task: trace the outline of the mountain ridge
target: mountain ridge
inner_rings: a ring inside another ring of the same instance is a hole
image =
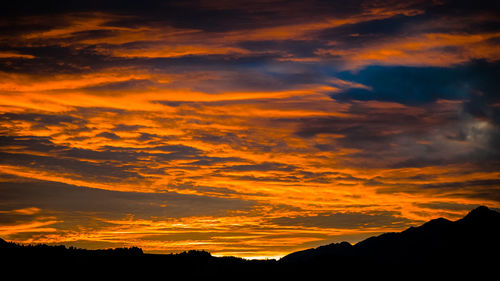
[[[476,254],[488,249],[473,249],[477,246],[476,239],[480,241],[488,237],[490,246],[496,249],[500,249],[500,243],[496,237],[500,237],[500,213],[483,206],[471,210],[465,217],[455,221],[451,221],[443,218],[433,219],[417,227],[411,227],[403,231],[387,233],[371,237],[352,245],[347,242],[335,243],[291,253],[283,257],[280,261],[293,263],[304,262],[321,259],[335,259],[351,257],[384,259],[397,264],[399,259],[403,258],[415,260],[420,259],[430,252],[435,256],[450,256],[458,251],[466,250],[467,254]]]

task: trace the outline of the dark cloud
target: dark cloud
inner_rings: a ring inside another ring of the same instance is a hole
[[[266,194],[257,192],[248,192],[250,193],[238,192],[227,188],[221,187],[210,186],[202,185],[198,185],[193,182],[186,182],[177,184],[174,183],[170,184],[169,187],[178,190],[194,190],[203,194],[215,196],[220,197],[230,197],[235,195],[239,195],[239,196],[243,195],[260,196],[266,196]]]
[[[99,71],[116,66],[116,64],[120,64],[124,66],[132,66],[132,63],[125,59],[113,58],[99,53],[91,46],[80,48],[75,48],[72,46],[61,46],[61,42],[54,42],[49,45],[30,47],[19,47],[15,46],[10,48],[10,50],[25,54],[34,56],[34,59],[20,59],[5,61],[0,60],[0,71],[11,73],[18,73],[45,76],[52,74],[75,74],[88,73],[94,71]],[[9,44],[8,41],[3,44]]]
[[[65,114],[53,114],[31,113],[4,113],[0,115],[0,122],[4,124],[10,123],[14,125],[16,122],[21,121],[29,122],[31,125],[31,129],[45,129],[49,126],[57,126],[65,128],[72,131],[83,131],[88,129],[86,126],[88,121],[81,118]]]
[[[338,136],[327,143],[323,143],[314,146],[319,150],[323,151],[327,149],[334,151],[344,148],[353,148],[358,151],[350,153],[347,160],[352,164],[357,162],[377,166],[392,164],[391,160],[395,157],[401,162],[401,157],[409,158],[431,154],[435,151],[440,149],[440,142],[431,139],[435,135],[434,130],[452,131],[455,129],[446,127],[455,125],[457,121],[456,112],[429,108],[423,110],[405,109],[395,109],[380,110],[361,104],[353,104],[348,112],[354,114],[351,118],[337,117],[305,118],[298,121],[300,129],[295,133],[300,137],[308,139],[321,134],[330,134]],[[425,143],[419,143],[414,140],[430,140]]]
[[[499,187],[497,186],[493,186],[489,188],[476,188],[471,192],[468,190],[459,190],[451,192],[448,195],[451,197],[459,199],[462,198],[468,198],[478,200],[483,200],[489,202],[500,202],[500,196]]]
[[[480,199],[496,201],[500,201],[500,179],[482,179],[480,180],[468,180],[452,182],[429,183],[421,184],[417,184],[410,182],[393,184],[383,183],[374,184],[381,186],[377,189],[377,193],[385,194],[388,193],[397,193],[418,194],[416,193],[433,194],[437,196],[476,199]]]
[[[47,137],[29,137],[0,136],[0,144],[7,149],[0,152],[0,163],[4,164],[24,167],[37,170],[68,174],[73,178],[90,179],[107,182],[139,181],[137,180],[147,181],[147,178],[140,174],[136,170],[144,170],[145,165],[151,167],[158,162],[168,163],[173,160],[187,160],[208,161],[212,163],[238,159],[210,157],[205,156],[203,151],[189,146],[181,145],[163,145],[144,148],[139,151],[134,148],[128,148],[105,146],[95,150],[69,147],[55,144]]]
[[[252,151],[269,152],[292,152],[297,150],[290,148],[285,140],[281,139],[274,139],[264,142],[260,139],[256,139],[252,137],[257,132],[250,130],[239,130],[238,132],[222,131],[215,129],[210,130],[197,130],[192,132],[195,139],[200,140],[204,142],[216,144],[220,144],[222,143],[230,146],[235,149],[240,149],[244,147],[248,150]]]
[[[77,159],[100,160],[111,160],[123,162],[134,162],[139,161],[141,157],[155,157],[161,160],[192,159],[197,159],[203,156],[204,152],[196,148],[188,146],[175,144],[176,145],[168,145],[152,146],[140,149],[119,147],[109,146],[104,146],[94,150],[81,148],[77,148],[54,144],[49,137],[23,136],[0,136],[0,144],[5,147],[13,146],[25,153],[30,152],[35,152],[52,153],[56,156],[68,157]],[[105,132],[98,135],[106,138],[113,139],[120,138],[112,133]]]
[[[113,129],[113,131],[131,131],[133,132],[146,127],[139,125],[131,125],[121,124],[117,124]],[[141,133],[144,135],[151,135],[149,134]]]
[[[331,40],[337,42],[335,47],[341,49],[357,48],[362,47],[385,40],[389,40],[396,36],[406,36],[415,34],[417,28],[421,29],[420,25],[430,18],[428,15],[422,14],[409,16],[403,15],[397,15],[388,18],[371,20],[357,23],[341,25],[341,26],[325,29],[317,32],[316,35],[319,40]],[[324,47],[321,45],[316,46],[319,48]],[[423,30],[417,30],[420,32]]]
[[[500,10],[500,3],[493,1],[481,0],[472,2],[465,0],[447,0],[443,1],[437,5],[434,5],[427,8],[427,12],[433,14],[441,16],[468,16],[482,14],[498,15]]]
[[[301,85],[320,83],[323,77],[320,73],[316,72],[312,69],[302,68],[295,66],[293,72],[286,71],[286,62],[275,71],[268,70],[273,67],[274,62],[261,61],[261,63],[258,58],[252,63],[257,64],[253,67],[245,66],[240,66],[241,70],[227,77],[220,79],[201,80],[193,89],[199,91],[210,93],[217,93],[229,91],[254,91],[263,90],[270,91],[289,90]]]
[[[403,37],[418,32],[464,31],[466,24],[453,28],[457,21],[442,26],[432,22],[437,17],[442,17],[445,21],[458,15],[468,15],[465,21],[474,27],[474,32],[497,30],[498,23],[492,16],[486,17],[481,15],[494,13],[496,6],[488,3],[483,4],[427,1],[390,2],[370,1],[292,1],[270,1],[235,1],[221,1],[217,3],[209,1],[149,1],[140,4],[133,1],[113,1],[85,3],[66,2],[40,3],[36,1],[28,5],[9,5],[2,10],[7,23],[0,26],[6,37],[0,43],[3,49],[36,56],[30,60],[9,58],[8,63],[0,63],[0,69],[10,72],[35,73],[41,75],[45,73],[77,73],[102,70],[116,66],[141,68],[172,73],[181,73],[193,69],[227,70],[235,75],[230,81],[205,81],[195,88],[209,92],[217,92],[236,85],[242,89],[285,89],[298,84],[321,82],[321,71],[312,71],[314,67],[294,73],[265,73],[274,66],[265,63],[278,64],[276,59],[314,57],[316,50],[326,47],[327,41],[336,41],[336,48],[346,49],[389,37]],[[231,31],[251,32],[256,29],[320,22],[333,18],[341,19],[370,14],[372,10],[389,11],[394,10],[400,12],[385,18],[347,24],[311,33],[306,39],[298,38],[282,40],[237,40],[234,45],[250,51],[246,54],[230,55],[192,55],[174,58],[117,58],[101,50],[141,48],[164,44],[149,39],[123,43],[106,43],[80,44],[86,40],[99,40],[105,43],[107,38],[119,35],[123,28],[136,29],[142,27],[150,28],[173,27],[203,31],[208,36]],[[71,26],[71,20],[77,18],[89,20],[98,17],[109,20],[101,26],[109,29],[76,30],[63,38],[41,39],[27,46],[9,38],[17,38],[21,35]],[[87,90],[99,92],[158,86],[157,82],[140,79],[104,85],[89,86]],[[291,65],[296,69],[307,64],[284,62],[279,64],[285,68]],[[480,20],[470,20],[474,14]],[[414,13],[404,13],[411,9]],[[247,73],[241,74],[245,69]]]
[[[272,162],[265,162],[258,164],[242,165],[228,166],[223,169],[225,170],[242,172],[255,171],[276,171],[291,172],[297,169],[297,167],[280,163]]]
[[[231,175],[227,177],[229,177],[233,179],[241,181],[262,182],[299,182],[300,178],[294,175],[273,176],[262,176],[244,175],[240,176],[236,175]]]
[[[500,179],[487,179],[483,180],[476,180],[456,182],[446,182],[426,184],[418,185],[418,188],[425,189],[450,189],[465,188],[484,187],[499,186],[500,188]]]
[[[280,0],[258,1],[184,1],[161,1],[157,0],[138,2],[128,1],[87,1],[83,2],[71,1],[49,1],[42,4],[37,1],[27,1],[26,5],[10,4],[5,6],[1,15],[11,19],[20,16],[56,15],[79,12],[89,13],[94,12],[115,13],[125,15],[133,15],[137,18],[130,18],[124,17],[115,19],[109,26],[134,27],[138,24],[168,24],[176,27],[200,29],[212,32],[218,32],[236,29],[242,29],[289,23],[291,18],[302,21],[309,19],[313,15],[320,18],[327,16],[348,16],[362,11],[359,1],[352,1],[338,0],[333,2],[329,1],[312,1],[308,4],[301,1],[284,1]]]
[[[98,134],[97,133],[96,137],[101,137],[113,140],[119,140],[120,138],[121,137],[115,134],[116,133],[108,132],[102,132]]]
[[[415,203],[416,206],[425,208],[441,210],[458,211],[467,211],[472,210],[478,207],[478,205],[470,204],[464,204],[445,202],[429,202],[427,203]]]
[[[402,227],[407,226],[415,222],[408,219],[401,217],[396,213],[385,211],[387,212],[361,213],[345,213],[323,214],[312,216],[285,217],[277,218],[270,220],[270,223],[287,226],[301,226],[310,227],[333,228],[348,229],[379,228]]]
[[[126,81],[109,83],[108,83],[82,88],[85,90],[92,92],[99,92],[101,95],[104,92],[129,91],[141,89],[142,90],[147,89],[151,87],[158,86],[159,84],[147,79],[134,79]]]
[[[407,5],[407,9],[414,9],[414,13],[398,14],[391,17],[343,25],[318,31],[316,36],[320,40],[331,40],[336,42],[335,47],[341,49],[358,48],[362,46],[369,46],[385,40],[391,40],[396,37],[401,38],[409,37],[420,34],[433,33],[472,34],[484,32],[499,32],[500,26],[498,21],[499,9],[498,5],[490,1],[479,1],[473,3],[469,1],[408,1]],[[385,4],[374,1],[365,1],[366,7],[370,6],[381,8]],[[392,3],[387,0],[385,8],[391,5],[401,4],[400,2]],[[450,47],[442,47],[444,51]]]
[[[49,171],[54,173],[69,174],[71,178],[76,178],[111,183],[116,183],[126,181],[131,181],[146,180],[143,176],[130,170],[133,167],[127,166],[115,166],[110,162],[94,163],[72,159],[66,159],[58,157],[42,156],[33,155],[29,154],[9,153],[0,152],[0,163],[6,165],[10,165],[19,167],[23,167],[34,170]]]
[[[238,44],[240,46],[245,49],[256,52],[273,52],[284,57],[286,57],[290,55],[294,57],[311,57],[315,56],[315,52],[318,48],[327,46],[324,44],[327,43],[320,40],[273,40],[251,41],[244,41]],[[311,79],[318,77],[316,76],[305,76]],[[294,78],[301,78],[298,75]],[[305,77],[301,77],[304,79]]]
[[[194,195],[184,195],[173,192],[151,193],[129,192],[112,191],[45,181],[23,181],[19,182],[0,182],[0,196],[2,200],[0,207],[4,211],[31,207],[35,207],[46,210],[71,214],[93,215],[106,218],[121,218],[131,213],[138,218],[147,218],[153,217],[173,218],[186,217],[200,215],[219,215],[231,210],[244,210],[251,207],[254,203],[250,201]]]
[[[35,56],[33,60],[19,59],[9,59],[9,63],[0,63],[0,71],[31,73],[41,75],[45,73],[77,73],[101,70],[115,66],[147,68],[166,72],[179,73],[194,68],[216,70],[225,69],[235,74],[231,81],[206,81],[195,87],[210,92],[217,92],[231,86],[238,86],[242,89],[285,89],[300,83],[312,83],[318,81],[318,75],[305,70],[294,74],[275,73],[271,75],[263,75],[262,70],[271,69],[263,64],[278,58],[291,56],[304,57],[312,56],[317,48],[323,47],[322,43],[309,40],[296,40],[248,42],[242,41],[235,45],[250,50],[249,54],[236,56],[226,55],[193,55],[177,58],[118,58],[104,54],[99,50],[112,50],[118,47],[124,49],[150,47],[159,42],[140,41],[112,44],[99,43],[84,45],[79,43],[85,40],[105,39],[119,34],[119,28],[135,28],[142,27],[155,28],[168,26],[199,30],[211,33],[233,31],[249,31],[259,28],[264,28],[316,21],[333,17],[347,17],[360,14],[363,10],[358,1],[314,1],[307,3],[299,1],[286,1],[286,5],[280,1],[243,1],[246,3],[235,5],[223,0],[220,4],[194,1],[173,2],[153,1],[141,4],[110,1],[110,5],[102,3],[84,4],[68,3],[46,4],[38,9],[22,8],[17,5],[4,8],[5,17],[9,19],[6,32],[15,38],[26,34],[71,26],[72,17],[68,17],[68,12],[82,20],[103,17],[109,21],[103,27],[116,27],[116,30],[91,30],[75,31],[62,38],[41,39],[30,45],[19,44],[17,40],[3,40],[0,45],[9,50]],[[87,87],[89,91],[115,91],[135,87],[142,88],[157,85],[154,81],[138,80]],[[250,73],[246,75],[239,75],[243,69]],[[28,7],[38,7],[39,3],[35,2]],[[239,71],[234,71],[234,67],[240,67]],[[39,24],[30,24],[30,20]]]
[[[5,225],[12,225],[21,224],[27,222],[33,221],[39,216],[36,214],[24,214],[16,212],[16,210],[4,210],[3,206],[1,204],[0,207],[3,210],[0,210],[0,226]]]
[[[202,166],[210,166],[220,164],[230,163],[239,162],[246,162],[246,160],[242,158],[236,157],[215,157],[205,156],[201,156],[197,158],[198,160],[184,164],[187,166],[193,166],[197,167]]]
[[[322,134],[332,134],[338,136],[329,143],[323,143],[316,147],[320,150],[324,149],[355,148],[358,152],[350,154],[346,164],[373,166],[386,165],[391,168],[412,167],[470,163],[484,167],[498,167],[500,152],[500,129],[498,104],[500,101],[498,93],[499,83],[494,74],[500,70],[498,62],[491,63],[480,61],[462,65],[444,68],[432,67],[408,67],[372,66],[358,72],[341,72],[339,76],[370,87],[370,89],[352,88],[331,96],[332,98],[349,104],[348,113],[352,114],[351,118],[335,117],[326,117],[306,118],[296,121],[299,125],[296,134],[304,138],[310,138]],[[371,107],[369,101],[390,103],[383,105],[386,109],[378,109],[377,106]],[[389,159],[400,159],[393,162]]]

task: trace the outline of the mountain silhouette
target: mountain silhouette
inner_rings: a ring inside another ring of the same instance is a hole
[[[379,268],[393,268],[400,272],[410,271],[416,268],[432,271],[441,271],[445,268],[455,268],[464,267],[470,269],[482,269],[495,268],[500,260],[500,213],[481,206],[471,211],[463,218],[456,221],[452,221],[442,218],[432,220],[418,227],[411,227],[399,233],[386,233],[379,236],[372,237],[352,245],[346,242],[335,243],[315,248],[292,253],[282,258],[280,262],[298,267],[318,269],[329,264],[334,264],[346,270],[358,268],[360,265],[374,269]]]
[[[237,279],[253,277],[263,279],[281,277],[298,278],[323,278],[325,274],[333,279],[340,278],[379,277],[390,278],[413,277],[432,279],[438,278],[462,277],[466,274],[472,274],[477,278],[483,274],[495,273],[499,262],[500,246],[500,213],[482,206],[471,211],[464,217],[456,221],[451,221],[441,218],[432,220],[418,227],[411,227],[399,233],[387,233],[367,239],[353,245],[347,242],[335,243],[292,253],[279,260],[249,260],[233,257],[215,257],[204,251],[190,251],[177,254],[160,255],[143,253],[142,249],[136,247],[101,250],[88,250],[62,246],[34,245],[21,245],[0,239],[0,265],[5,269],[15,269],[21,273],[32,272],[45,273],[51,268],[63,276],[77,272],[82,276],[91,277],[95,275],[115,278],[122,277],[156,277],[162,275],[188,277],[213,277]]]

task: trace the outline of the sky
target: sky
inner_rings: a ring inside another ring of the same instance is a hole
[[[89,249],[138,246],[148,253],[174,253],[193,249],[248,258],[275,258],[299,250],[342,241],[353,243],[384,232],[400,231],[438,217],[456,220],[478,205],[500,208],[500,5],[498,1],[377,1],[291,1],[269,0],[241,1],[12,1],[0,10],[0,238],[20,243],[65,244]]]

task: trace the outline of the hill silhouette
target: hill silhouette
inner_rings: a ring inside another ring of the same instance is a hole
[[[473,274],[477,277],[482,274],[494,273],[499,262],[500,246],[500,213],[482,206],[473,210],[463,218],[456,221],[451,221],[441,218],[432,220],[418,227],[411,227],[399,233],[388,233],[369,238],[353,245],[347,242],[335,243],[292,253],[279,260],[249,260],[233,257],[215,257],[204,251],[193,251],[166,255],[146,254],[138,247],[101,250],[88,250],[62,246],[32,245],[21,245],[0,240],[0,255],[2,268],[16,268],[18,272],[29,274],[35,272],[43,273],[52,270],[61,277],[78,272],[79,275],[107,277],[156,277],[162,275],[192,277],[213,277],[237,279],[245,278],[298,277],[308,278],[328,275],[333,279],[344,277],[372,277],[399,278],[405,276],[429,278],[429,276],[444,278],[466,274]]]
[[[454,222],[441,218],[432,220],[418,227],[412,227],[399,233],[388,233],[366,239],[354,245],[345,242],[332,244],[289,254],[280,260],[285,263],[295,263],[318,262],[335,259],[350,259],[355,258],[398,265],[403,265],[408,263],[426,265],[437,262],[441,263],[448,262],[459,263],[466,260],[470,262],[483,261],[481,257],[490,257],[499,254],[500,244],[500,213],[482,206],[473,210],[463,218]]]
[[[374,277],[388,279],[442,279],[449,280],[453,278],[461,279],[468,277],[479,279],[493,275],[497,275],[496,269],[500,261],[500,213],[482,206],[471,211],[464,217],[456,221],[452,221],[442,218],[432,220],[418,227],[411,227],[399,233],[387,233],[364,240],[353,245],[347,242],[335,243],[292,253],[282,258],[279,262],[287,268],[287,273],[293,275],[301,275],[305,272],[314,275],[322,276],[324,272],[333,271],[336,277],[351,278],[367,278]]]

